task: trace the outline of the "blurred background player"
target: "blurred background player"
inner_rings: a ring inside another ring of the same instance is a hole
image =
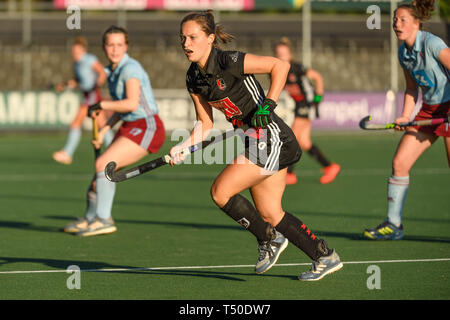
[[[287,166],[298,161],[301,155],[301,150],[292,131],[274,111],[278,97],[283,89],[290,64],[273,57],[259,56],[237,51],[223,51],[218,48],[218,41],[229,42],[233,37],[215,24],[212,11],[189,13],[182,21],[180,27],[180,36],[184,53],[191,64],[186,76],[186,85],[194,104],[197,120],[190,137],[180,144],[172,148],[170,153],[174,163],[181,163],[184,158],[180,151],[207,138],[213,126],[213,107],[221,110],[233,127],[246,131],[242,135],[246,149],[218,175],[211,188],[212,199],[221,210],[253,234],[257,238],[259,255],[254,271],[259,274],[266,272],[275,264],[280,254],[286,247],[289,240],[311,258],[313,262],[311,270],[298,275],[300,280],[309,281],[319,280],[328,274],[339,270],[342,266],[339,257],[334,249],[329,249],[325,241],[316,237],[297,217],[283,210],[281,200],[285,189]],[[260,83],[254,77],[254,73],[271,75],[271,84],[266,97]],[[246,189],[250,190],[254,205],[239,193]],[[261,151],[266,151],[268,156],[261,156]]]
[[[396,9],[393,24],[393,28],[399,40],[403,42],[398,51],[399,62],[403,69],[406,82],[402,115],[395,121],[398,123],[410,121],[418,96],[419,87],[421,88],[423,105],[413,120],[422,120],[436,118],[445,118],[449,116],[450,100],[450,50],[443,40],[432,34],[422,30],[423,23],[430,17],[430,13],[433,9],[434,0],[414,1],[410,4],[402,4]],[[392,164],[392,174],[388,181],[388,208],[387,219],[376,228],[364,230],[364,237],[374,240],[399,240],[403,238],[402,213],[409,185],[409,172],[416,161],[439,137],[443,137],[446,149],[448,162],[450,167],[450,128],[446,123],[439,125],[407,128],[397,148]],[[396,130],[402,130],[398,126]]]
[[[64,164],[71,164],[73,159],[73,155],[78,146],[82,133],[81,128],[86,117],[88,106],[102,100],[100,88],[106,81],[106,74],[103,66],[96,56],[87,52],[88,41],[83,37],[76,37],[72,45],[71,52],[72,58],[74,62],[74,69],[75,79],[71,79],[65,84],[58,84],[55,89],[59,92],[67,88],[72,89],[79,88],[83,93],[84,98],[71,125],[64,148],[53,153],[53,159],[58,162]],[[106,114],[104,112],[98,117],[97,121],[100,128],[105,124],[107,116],[112,114]],[[112,132],[105,137],[105,144],[108,145],[112,140],[113,136]]]
[[[324,174],[320,179],[320,183],[325,184],[332,182],[338,174],[341,168],[338,164],[330,162],[317,146],[311,140],[311,123],[310,119],[311,113],[311,108],[314,108],[316,117],[319,116],[318,109],[324,92],[323,79],[319,72],[311,68],[306,68],[303,64],[293,61],[291,49],[291,42],[287,37],[282,37],[275,47],[275,53],[276,57],[284,61],[290,62],[291,66],[287,78],[285,89],[295,102],[294,116],[294,120],[291,127],[302,150],[306,151],[315,160],[321,165]],[[297,183],[297,177],[294,171],[295,164],[288,166],[288,171],[286,177],[286,184],[289,185]]]
[[[95,179],[96,197],[88,197],[88,206],[85,217],[65,227],[65,231],[75,233],[80,236],[90,236],[111,233],[117,230],[111,215],[112,208],[115,192],[115,183],[109,181],[106,177],[104,171],[106,164],[115,160],[118,169],[134,163],[149,154],[158,152],[165,139],[165,130],[162,122],[158,115],[158,111],[149,77],[138,61],[132,58],[127,54],[128,44],[128,33],[123,27],[111,26],[105,32],[103,36],[103,45],[105,53],[110,64],[106,68],[110,93],[113,100],[99,102],[93,105],[89,106],[88,115],[96,118],[101,110],[115,111],[113,115],[99,132],[98,139],[92,142],[98,148],[102,144],[105,136],[118,121],[123,121],[112,143],[96,161],[96,175]],[[91,186],[88,193],[94,191]]]

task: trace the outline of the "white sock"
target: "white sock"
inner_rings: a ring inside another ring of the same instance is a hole
[[[82,134],[81,129],[77,128],[71,128],[69,131],[67,138],[66,144],[64,147],[65,152],[71,157],[72,157],[76,149],[77,148]]]
[[[115,135],[113,131],[112,130],[108,130],[105,134],[104,136],[104,140],[103,144],[106,148],[107,147],[111,144],[113,140]]]
[[[390,222],[398,227],[401,225],[402,213],[409,185],[409,176],[403,177],[399,177],[391,175],[388,181],[388,219]]]
[[[111,213],[115,192],[116,187],[114,182],[109,181],[106,177],[104,171],[96,173],[96,179],[97,201],[97,216],[102,219],[107,219],[111,217]]]

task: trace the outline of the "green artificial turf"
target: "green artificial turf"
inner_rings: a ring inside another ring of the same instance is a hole
[[[0,299],[273,299],[277,300],[308,299],[450,299],[450,176],[443,142],[439,141],[419,159],[411,173],[409,191],[404,211],[405,240],[392,242],[375,242],[363,240],[361,236],[365,227],[374,227],[386,217],[386,186],[393,154],[401,135],[397,133],[353,134],[330,132],[313,135],[314,141],[330,159],[342,165],[342,172],[332,184],[324,185],[319,184],[320,168],[305,152],[296,168],[299,183],[286,188],[283,200],[284,209],[298,216],[316,235],[325,239],[338,253],[344,263],[343,269],[317,282],[305,283],[297,280],[298,274],[309,269],[309,258],[291,243],[281,256],[276,266],[263,275],[256,275],[253,270],[257,257],[257,244],[253,236],[220,211],[210,199],[209,188],[224,165],[184,165],[160,168],[145,175],[118,184],[113,212],[118,231],[110,235],[82,238],[60,232],[61,228],[76,217],[82,216],[85,208],[85,193],[93,173],[93,152],[89,142],[89,133],[85,133],[72,165],[66,166],[54,162],[50,155],[64,144],[66,134],[0,134]],[[71,265],[77,265],[82,270],[91,270],[80,274],[81,289],[67,289],[67,280],[71,275],[64,271]],[[379,266],[381,289],[369,289],[367,285],[369,277],[368,266]],[[168,140],[158,155],[168,151],[173,142]],[[14,271],[47,271],[56,272],[10,273]],[[147,161],[157,155],[151,155],[141,161]],[[441,261],[421,259],[447,259]]]

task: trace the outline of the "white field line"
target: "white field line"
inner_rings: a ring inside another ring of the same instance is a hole
[[[79,272],[116,272],[139,271],[152,271],[175,270],[187,270],[210,269],[242,268],[253,268],[255,265],[217,265],[215,266],[178,266],[160,267],[138,268],[114,268],[92,269],[83,269]],[[344,264],[372,264],[395,263],[409,263],[432,262],[443,262],[450,261],[450,258],[436,258],[434,259],[413,259],[391,260],[382,260],[360,261],[355,261],[341,262]],[[26,274],[49,273],[67,273],[70,271],[59,269],[52,270],[39,270],[17,271],[0,271],[0,274]],[[309,266],[312,263],[286,263],[284,264],[277,264],[273,267]]]
[[[45,173],[13,174],[0,174],[0,182],[4,181],[15,182],[38,181],[84,181],[92,178],[92,174],[63,174]],[[213,178],[217,176],[218,172],[194,172],[185,171],[181,172],[153,172],[146,175],[149,178],[153,177],[155,178],[162,179],[197,178]],[[343,168],[339,176],[390,176],[390,169],[388,168],[379,169],[375,168],[371,169],[351,169]],[[450,170],[446,168],[418,168],[412,170],[412,175],[445,175],[450,174]],[[299,169],[298,172],[299,176],[318,176],[322,174],[319,169]]]

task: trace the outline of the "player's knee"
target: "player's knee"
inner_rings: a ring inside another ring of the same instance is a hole
[[[96,172],[104,171],[106,165],[105,161],[101,158],[98,158],[95,162],[95,168]]]
[[[405,176],[409,174],[409,168],[405,163],[400,157],[395,156],[392,162],[392,164],[393,174],[396,176]]]
[[[298,137],[298,142],[302,150],[308,151],[312,146],[312,141],[308,138],[306,138],[304,134],[301,134],[299,138]]]
[[[309,151],[310,150],[312,146],[312,142],[310,140],[308,141],[300,140],[299,143],[301,149],[307,151]]]
[[[211,188],[210,191],[211,197],[212,199],[219,208],[223,208],[226,205],[230,198],[231,197],[227,196],[225,192],[221,191],[219,186],[218,186],[214,183]]]
[[[280,208],[259,208],[258,211],[261,217],[264,221],[269,223],[273,226],[275,226],[280,222],[282,218],[284,213],[282,209]]]

